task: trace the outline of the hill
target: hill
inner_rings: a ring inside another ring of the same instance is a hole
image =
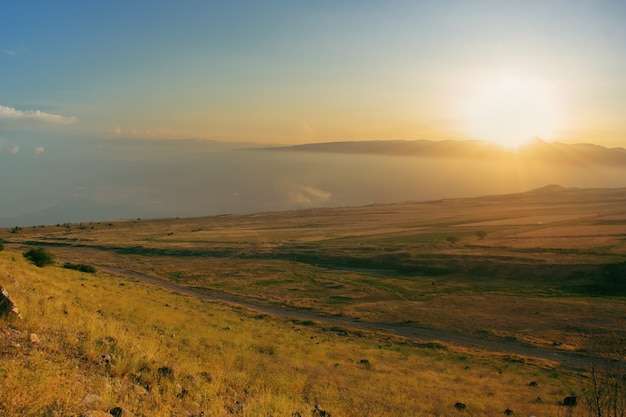
[[[180,219],[140,220],[0,230],[6,250],[0,253],[0,280],[23,310],[23,321],[0,321],[5,336],[0,351],[3,380],[0,411],[7,415],[78,414],[122,407],[138,415],[321,415],[315,407],[340,416],[454,414],[457,401],[475,415],[501,415],[506,408],[520,414],[557,415],[564,396],[586,393],[585,376],[593,341],[623,336],[626,241],[626,189],[574,189],[552,185],[523,193],[426,202]],[[20,254],[30,247],[42,247],[54,254],[60,265],[67,262],[95,265],[96,275],[53,266],[40,269],[26,263]],[[96,404],[85,404],[88,393],[100,397]],[[40,342],[30,340],[32,332]]]
[[[504,158],[511,158],[517,160],[537,161],[562,164],[622,166],[626,165],[626,150],[622,148],[608,148],[601,146],[589,144],[566,144],[555,142],[550,144],[536,137],[534,140],[516,150],[506,149],[490,142],[471,140],[456,141],[452,140],[441,141],[421,140],[408,141],[404,140],[366,141],[334,142],[306,144],[282,147],[268,148],[272,150],[287,151],[385,155],[446,158],[479,159],[496,160]]]

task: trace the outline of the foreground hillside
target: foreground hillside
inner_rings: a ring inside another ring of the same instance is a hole
[[[322,415],[345,416],[411,416],[452,414],[457,401],[464,404],[473,415],[501,415],[507,408],[523,415],[558,415],[560,400],[578,388],[579,381],[571,374],[559,372],[550,366],[529,366],[521,358],[454,353],[437,344],[417,345],[403,338],[325,326],[319,323],[279,319],[228,306],[186,297],[104,273],[88,274],[52,266],[39,269],[27,263],[19,252],[0,251],[0,281],[22,310],[23,319],[0,318],[0,377],[0,414],[4,416],[54,416],[100,415],[111,410],[128,415],[163,416],[299,416]]]
[[[589,410],[582,406],[566,409],[557,405],[573,394],[589,404],[589,369],[598,353],[622,364],[623,351],[600,352],[605,340],[623,341],[626,310],[626,189],[567,189],[551,186],[521,194],[428,202],[187,219],[142,220],[30,227],[0,230],[6,251],[0,252],[0,284],[8,289],[23,311],[23,320],[2,320],[0,415],[82,415],[91,410],[110,411],[120,407],[137,415],[344,416],[408,416],[466,414],[501,416],[506,409],[518,415],[586,415]],[[40,269],[28,264],[21,254],[31,247],[43,248],[57,257],[56,265]],[[99,272],[91,275],[59,267],[66,262],[91,265]],[[612,370],[606,381],[617,381]]]
[[[521,194],[349,208],[323,209],[186,219],[141,220],[35,227],[0,232],[8,247],[23,251],[34,245],[46,248],[62,260],[141,274],[221,298],[241,300],[259,306],[305,312],[314,317],[339,316],[370,323],[390,323],[443,330],[485,339],[519,343],[574,352],[586,349],[583,334],[592,331],[622,331],[626,308],[621,299],[626,293],[626,189],[570,189],[552,186]]]

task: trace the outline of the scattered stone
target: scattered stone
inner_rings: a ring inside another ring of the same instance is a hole
[[[133,383],[133,390],[136,395],[142,397],[148,395],[148,391],[145,388],[138,385],[134,385]]]
[[[564,406],[573,407],[577,405],[577,397],[575,396],[564,397],[562,404]]]
[[[16,304],[5,288],[0,287],[0,315],[7,316],[11,316],[22,320],[22,316]]]
[[[312,412],[313,416],[314,417],[331,417],[331,414],[328,412],[320,408],[321,407],[317,404],[316,403]]]
[[[367,359],[361,359],[359,362],[359,364],[366,366],[370,366],[371,364],[369,360]]]
[[[102,365],[108,366],[114,363],[116,359],[115,355],[111,354],[103,354],[99,356],[98,363]]]
[[[37,334],[33,333],[32,332],[29,336],[29,341],[34,344],[38,344],[41,343],[41,342]]]
[[[128,410],[122,407],[117,406],[110,410],[109,414],[115,417],[134,417],[134,414]]]
[[[174,378],[174,372],[172,368],[165,366],[164,367],[160,367],[157,371],[159,376],[164,377]]]
[[[463,411],[467,409],[467,407],[464,403],[458,402],[456,404],[455,402],[454,408],[459,411]]]
[[[81,402],[84,406],[89,407],[95,407],[102,403],[103,399],[99,396],[94,394],[87,394],[82,398]]]
[[[189,391],[182,387],[182,385],[178,384],[175,385],[175,389],[176,397],[180,399],[181,399],[187,395]]]

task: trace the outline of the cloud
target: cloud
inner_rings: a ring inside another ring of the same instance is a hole
[[[291,201],[295,203],[302,204],[308,204],[306,205],[329,201],[332,195],[331,193],[312,186],[299,186],[292,190],[290,197]]]
[[[13,155],[15,155],[19,153],[19,146],[17,145],[13,145],[13,146],[9,148],[9,153]]]
[[[43,154],[45,151],[44,147],[40,146],[34,148],[34,154],[39,155],[39,154]]]
[[[10,49],[5,49],[4,48],[3,53],[10,56],[14,56],[18,53]]]
[[[0,105],[0,128],[22,128],[35,127],[41,125],[69,125],[73,123],[77,120],[75,117],[69,117],[43,112],[39,110],[31,110],[23,111],[10,107]]]

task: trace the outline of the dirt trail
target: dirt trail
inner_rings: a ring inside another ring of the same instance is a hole
[[[322,312],[310,309],[296,309],[274,305],[265,305],[256,303],[252,300],[228,293],[211,291],[210,294],[203,290],[182,286],[137,272],[106,266],[98,266],[99,270],[118,276],[135,279],[141,282],[151,284],[171,291],[209,301],[221,302],[278,317],[290,319],[315,321],[347,329],[364,329],[406,337],[419,342],[425,342],[436,341],[457,346],[506,354],[513,354],[555,362],[570,370],[585,370],[588,366],[588,358],[574,353],[565,352],[542,347],[532,346],[513,340],[501,341],[483,339],[446,330],[421,327],[409,324],[367,322],[352,318],[329,315]]]

